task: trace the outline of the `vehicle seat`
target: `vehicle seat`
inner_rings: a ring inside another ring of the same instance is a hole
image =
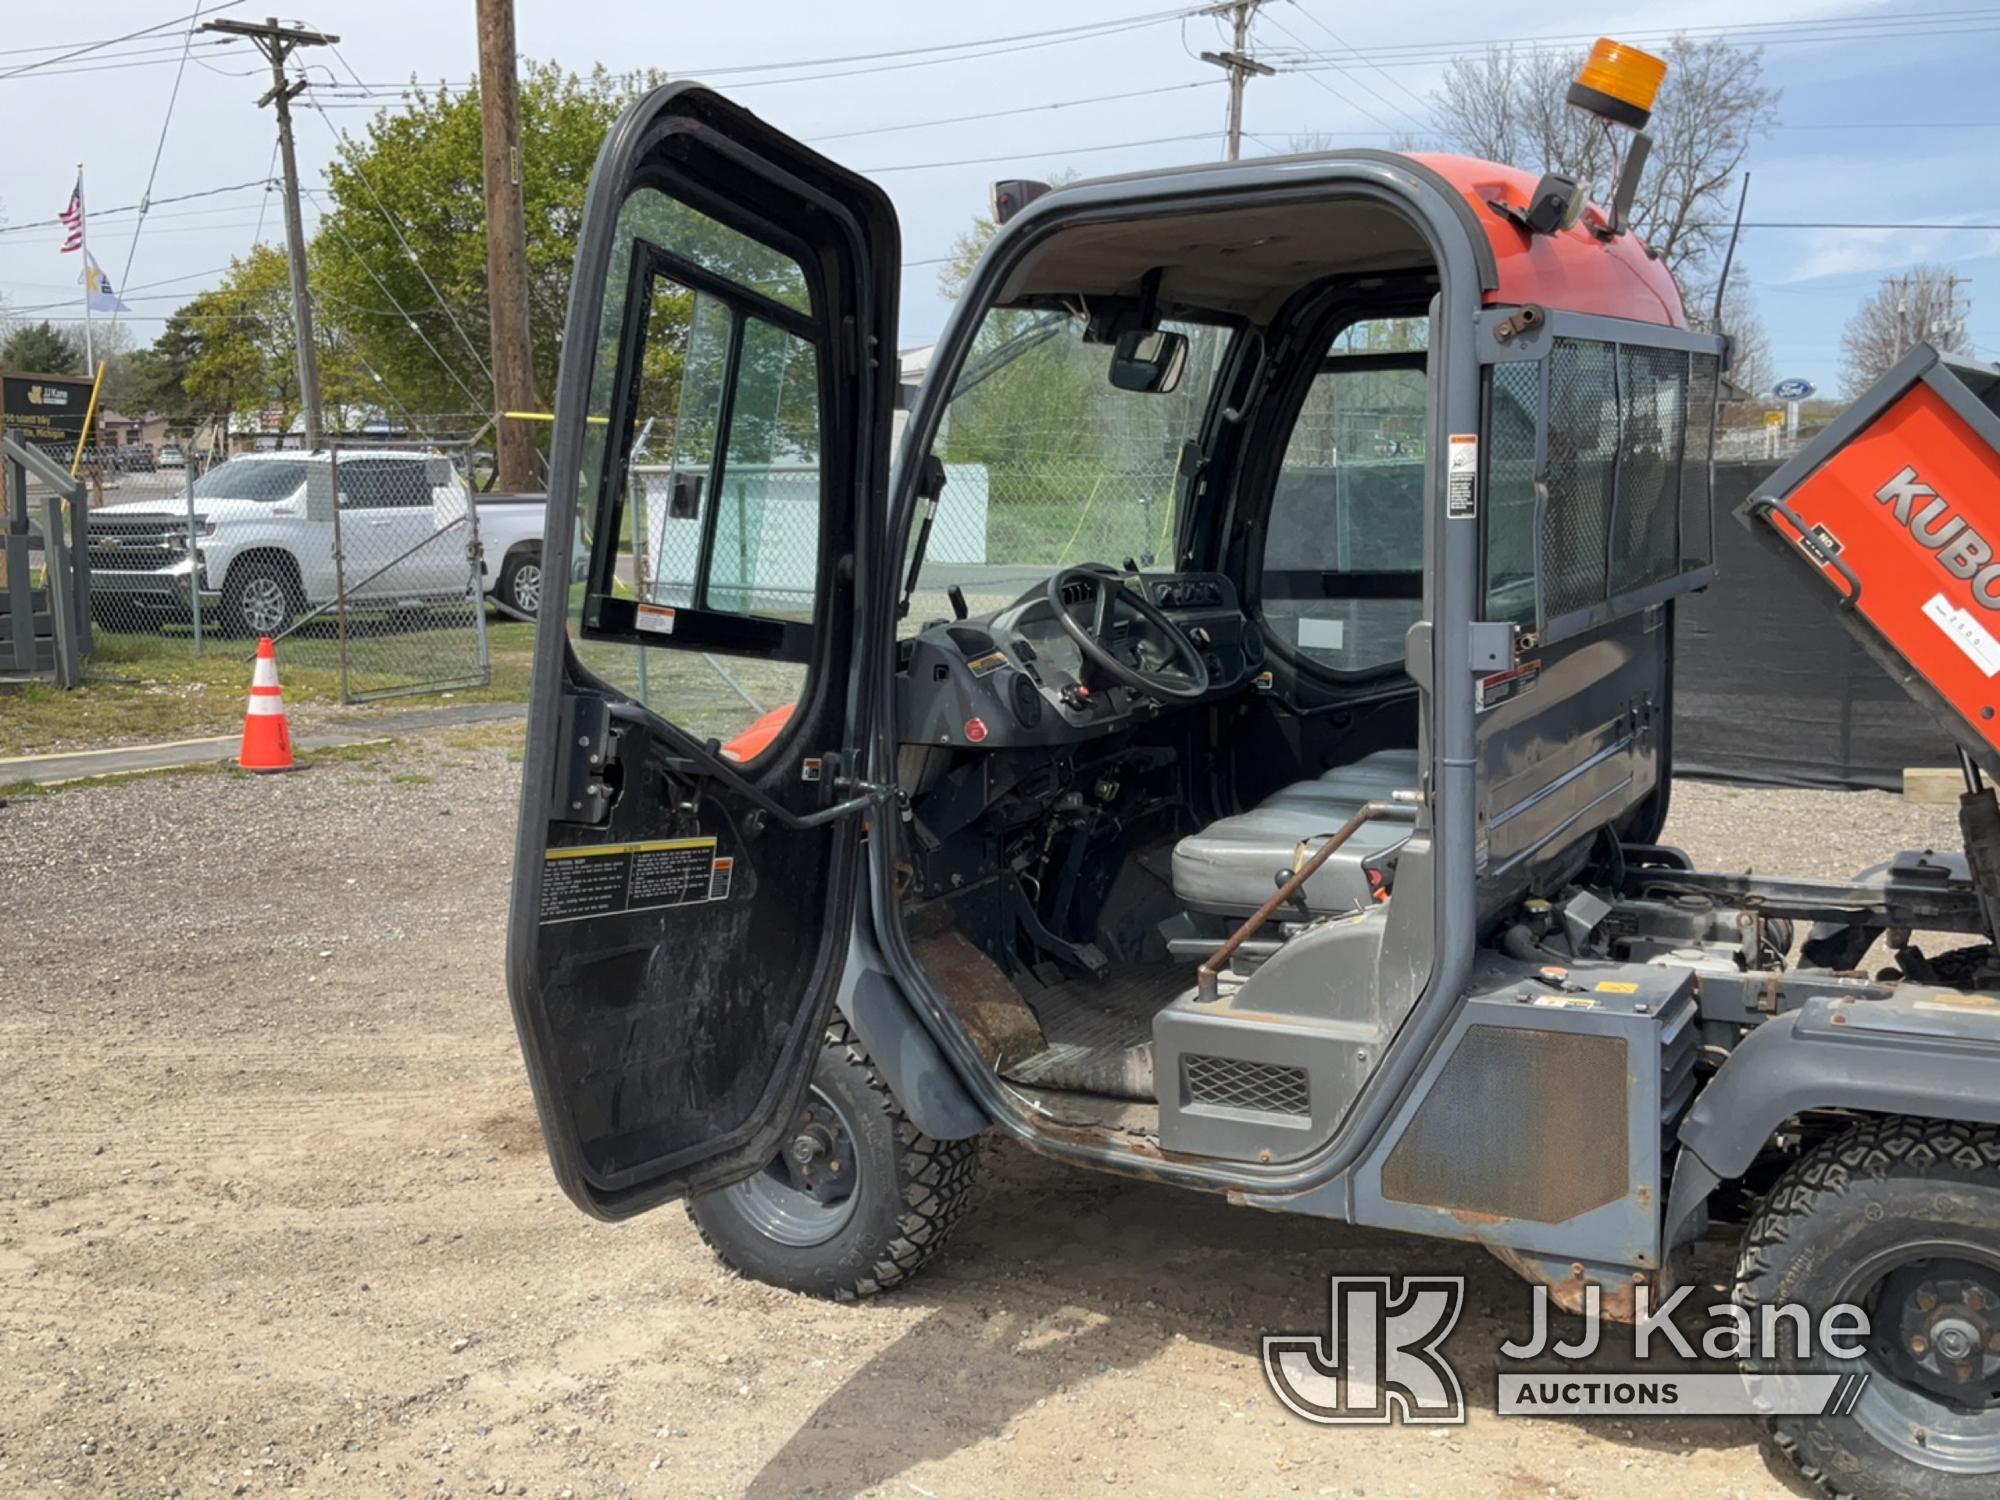
[[[1416,788],[1421,780],[1416,749],[1394,747],[1280,789],[1251,810],[1220,819],[1177,843],[1171,863],[1176,898],[1190,911],[1242,917],[1251,915],[1276,889],[1279,873],[1293,868],[1300,842],[1334,832],[1369,800],[1386,800],[1393,791]],[[1306,911],[1314,915],[1338,914],[1366,906],[1372,897],[1360,860],[1408,836],[1407,822],[1380,820],[1363,825],[1340,851],[1321,866],[1300,893]]]

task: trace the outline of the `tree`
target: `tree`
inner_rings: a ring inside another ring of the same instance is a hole
[[[1966,342],[1971,298],[1961,290],[1965,279],[1944,265],[1919,263],[1900,276],[1884,279],[1852,315],[1842,336],[1842,378],[1848,394],[1857,395],[1880,377],[1915,344],[1923,341],[1945,352],[1960,350]]]
[[[475,89],[432,93],[410,92],[399,110],[377,113],[363,136],[345,141],[327,176],[331,210],[323,217],[314,248],[321,307],[365,365],[375,370],[404,407],[423,414],[486,411],[492,400],[491,384],[482,367],[489,344],[479,95]],[[584,79],[550,64],[528,64],[519,88],[522,190],[526,217],[531,343],[537,389],[554,391],[569,283],[590,172],[610,123],[634,92],[656,81],[648,77],[614,80],[600,69]]]
[[[220,285],[193,298],[170,317],[152,348],[132,356],[130,404],[165,413],[178,423],[210,418],[225,423],[236,413],[278,409],[287,428],[301,408],[288,260],[282,251],[261,243],[233,263]],[[376,400],[372,384],[351,354],[341,318],[322,318],[319,327],[323,397],[329,406]]]
[[[1633,227],[1675,275],[1691,298],[1726,239],[1734,205],[1729,190],[1753,140],[1775,125],[1779,92],[1762,81],[1761,50],[1676,36],[1664,49],[1667,77],[1647,131],[1654,145],[1633,206]],[[1566,88],[1582,64],[1582,54],[1494,46],[1478,57],[1454,59],[1433,99],[1439,132],[1453,148],[1503,163],[1565,173],[1586,186],[1608,189],[1614,137],[1600,119],[1565,103]]]
[[[998,226],[990,213],[982,212],[974,215],[969,225],[955,239],[945,263],[937,273],[937,284],[940,295],[955,301],[963,290],[979,260],[997,232]],[[1051,189],[1061,188],[1077,180],[1082,175],[1072,169],[1051,174],[1047,182]]]
[[[45,374],[84,374],[84,353],[81,340],[72,338],[66,330],[48,320],[35,324],[24,324],[14,329],[0,349],[0,363],[17,370]]]

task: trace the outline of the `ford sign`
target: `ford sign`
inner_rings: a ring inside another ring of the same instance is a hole
[[[1778,382],[1773,388],[1772,394],[1775,399],[1788,402],[1802,401],[1810,398],[1816,393],[1817,387],[1812,381],[1802,378],[1789,378]]]

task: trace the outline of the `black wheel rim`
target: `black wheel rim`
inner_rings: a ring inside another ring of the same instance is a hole
[[[793,1248],[810,1248],[837,1236],[853,1217],[859,1197],[860,1171],[849,1121],[830,1097],[814,1086],[779,1154],[759,1173],[722,1191],[732,1196],[745,1219],[767,1238]]]
[[[1926,1239],[1882,1252],[1855,1270],[1841,1299],[1867,1308],[1871,1329],[1867,1352],[1859,1365],[1870,1377],[1853,1411],[1854,1421],[1877,1442],[1916,1465],[1953,1474],[2000,1473],[2000,1251],[1954,1239]]]

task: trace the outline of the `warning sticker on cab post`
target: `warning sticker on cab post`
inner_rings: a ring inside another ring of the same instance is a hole
[[[540,923],[546,925],[617,914],[639,912],[724,900],[729,896],[733,878],[734,857],[718,856],[715,836],[698,838],[570,847],[546,851],[539,912]]]
[[[669,635],[674,633],[677,611],[672,607],[646,603],[640,603],[635,606],[634,626],[639,631]]]
[[[1477,514],[1477,499],[1478,439],[1476,434],[1451,434],[1448,439],[1447,488],[1447,516],[1452,519],[1475,519]]]

